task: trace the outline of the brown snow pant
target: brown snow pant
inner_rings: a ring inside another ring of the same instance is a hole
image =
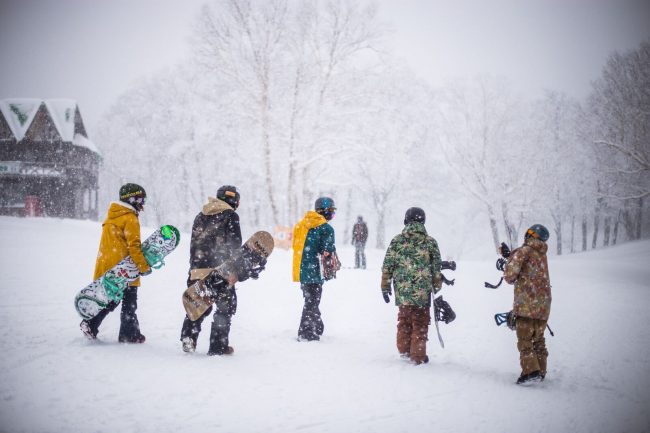
[[[516,322],[517,347],[520,353],[520,362],[522,371],[522,375],[531,373],[535,371],[539,371],[541,375],[546,376],[548,352],[545,345],[545,341],[544,332],[548,321],[518,316]]]
[[[418,364],[424,362],[426,355],[426,343],[428,339],[428,328],[431,321],[430,312],[430,308],[426,307],[407,306],[403,305],[399,307],[397,330],[397,347],[400,354],[409,356],[411,360]]]

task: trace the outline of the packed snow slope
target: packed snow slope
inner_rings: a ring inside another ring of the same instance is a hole
[[[447,348],[441,349],[432,325],[428,347],[431,363],[417,367],[398,357],[395,346],[396,306],[383,303],[379,287],[383,251],[370,249],[368,270],[352,270],[352,249],[343,245],[339,250],[345,268],[325,288],[321,306],[326,333],[320,342],[297,342],[295,338],[303,301],[298,285],[290,282],[290,251],[276,250],[261,278],[238,285],[239,307],[232,324],[231,341],[236,354],[225,357],[206,357],[211,319],[205,322],[196,354],[183,354],[178,339],[184,312],[181,302],[187,271],[189,239],[186,233],[164,267],[144,279],[139,294],[139,320],[147,341],[142,345],[118,344],[119,309],[108,316],[100,330],[99,341],[87,341],[78,328],[80,319],[73,307],[73,297],[92,277],[101,226],[97,222],[0,217],[0,432],[335,432],[649,432],[650,338],[650,242],[645,241],[549,260],[554,297],[550,322],[556,337],[546,336],[550,354],[547,381],[527,388],[513,384],[520,372],[514,332],[494,325],[493,314],[510,310],[513,289],[505,284],[497,290],[484,289],[483,282],[499,280],[492,262],[459,262],[457,271],[446,276],[456,278],[456,285],[442,291],[458,315],[454,323],[440,326]],[[145,238],[154,228],[143,228]]]

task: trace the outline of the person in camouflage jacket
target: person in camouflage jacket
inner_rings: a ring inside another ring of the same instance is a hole
[[[432,292],[437,293],[441,286],[440,272],[441,268],[441,257],[436,240],[428,235],[424,225],[425,213],[421,208],[410,208],[406,213],[403,232],[392,239],[383,261],[381,289],[385,302],[390,302],[391,282],[395,292],[395,303],[399,308],[397,330],[397,349],[401,356],[410,358],[416,365],[428,362],[426,351],[426,343],[428,339],[428,327],[431,321],[430,310]]]
[[[544,379],[547,371],[547,361],[548,353],[545,343],[544,333],[550,313],[551,301],[551,288],[546,254],[548,249],[546,242],[549,236],[549,232],[544,226],[537,224],[527,230],[524,243],[521,247],[514,250],[510,255],[504,270],[504,278],[507,283],[514,284],[514,291],[513,314],[516,318],[515,326],[518,341],[517,346],[520,353],[521,374],[517,383],[523,383],[531,380]]]

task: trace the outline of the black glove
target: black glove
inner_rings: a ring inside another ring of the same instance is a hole
[[[496,266],[497,270],[504,272],[507,261],[503,258],[499,258],[496,262]]]
[[[255,266],[250,269],[249,272],[249,276],[253,279],[258,279],[259,275],[265,268],[266,260],[262,258],[262,261]]]
[[[502,257],[507,259],[510,255],[511,252],[507,244],[504,243],[506,242],[502,242],[499,250]]]
[[[390,302],[390,296],[389,292],[382,291],[382,295],[385,302],[388,303]]]

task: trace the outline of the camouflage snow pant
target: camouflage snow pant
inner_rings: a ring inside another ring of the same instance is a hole
[[[545,341],[544,332],[548,321],[518,316],[516,322],[517,347],[520,354],[520,362],[522,371],[522,375],[531,373],[535,371],[539,371],[541,375],[546,375],[548,352],[545,345]]]
[[[397,348],[400,354],[409,356],[411,360],[417,363],[421,363],[425,360],[426,354],[426,343],[428,339],[428,328],[431,321],[430,312],[430,308],[403,305],[399,307],[397,330]]]

